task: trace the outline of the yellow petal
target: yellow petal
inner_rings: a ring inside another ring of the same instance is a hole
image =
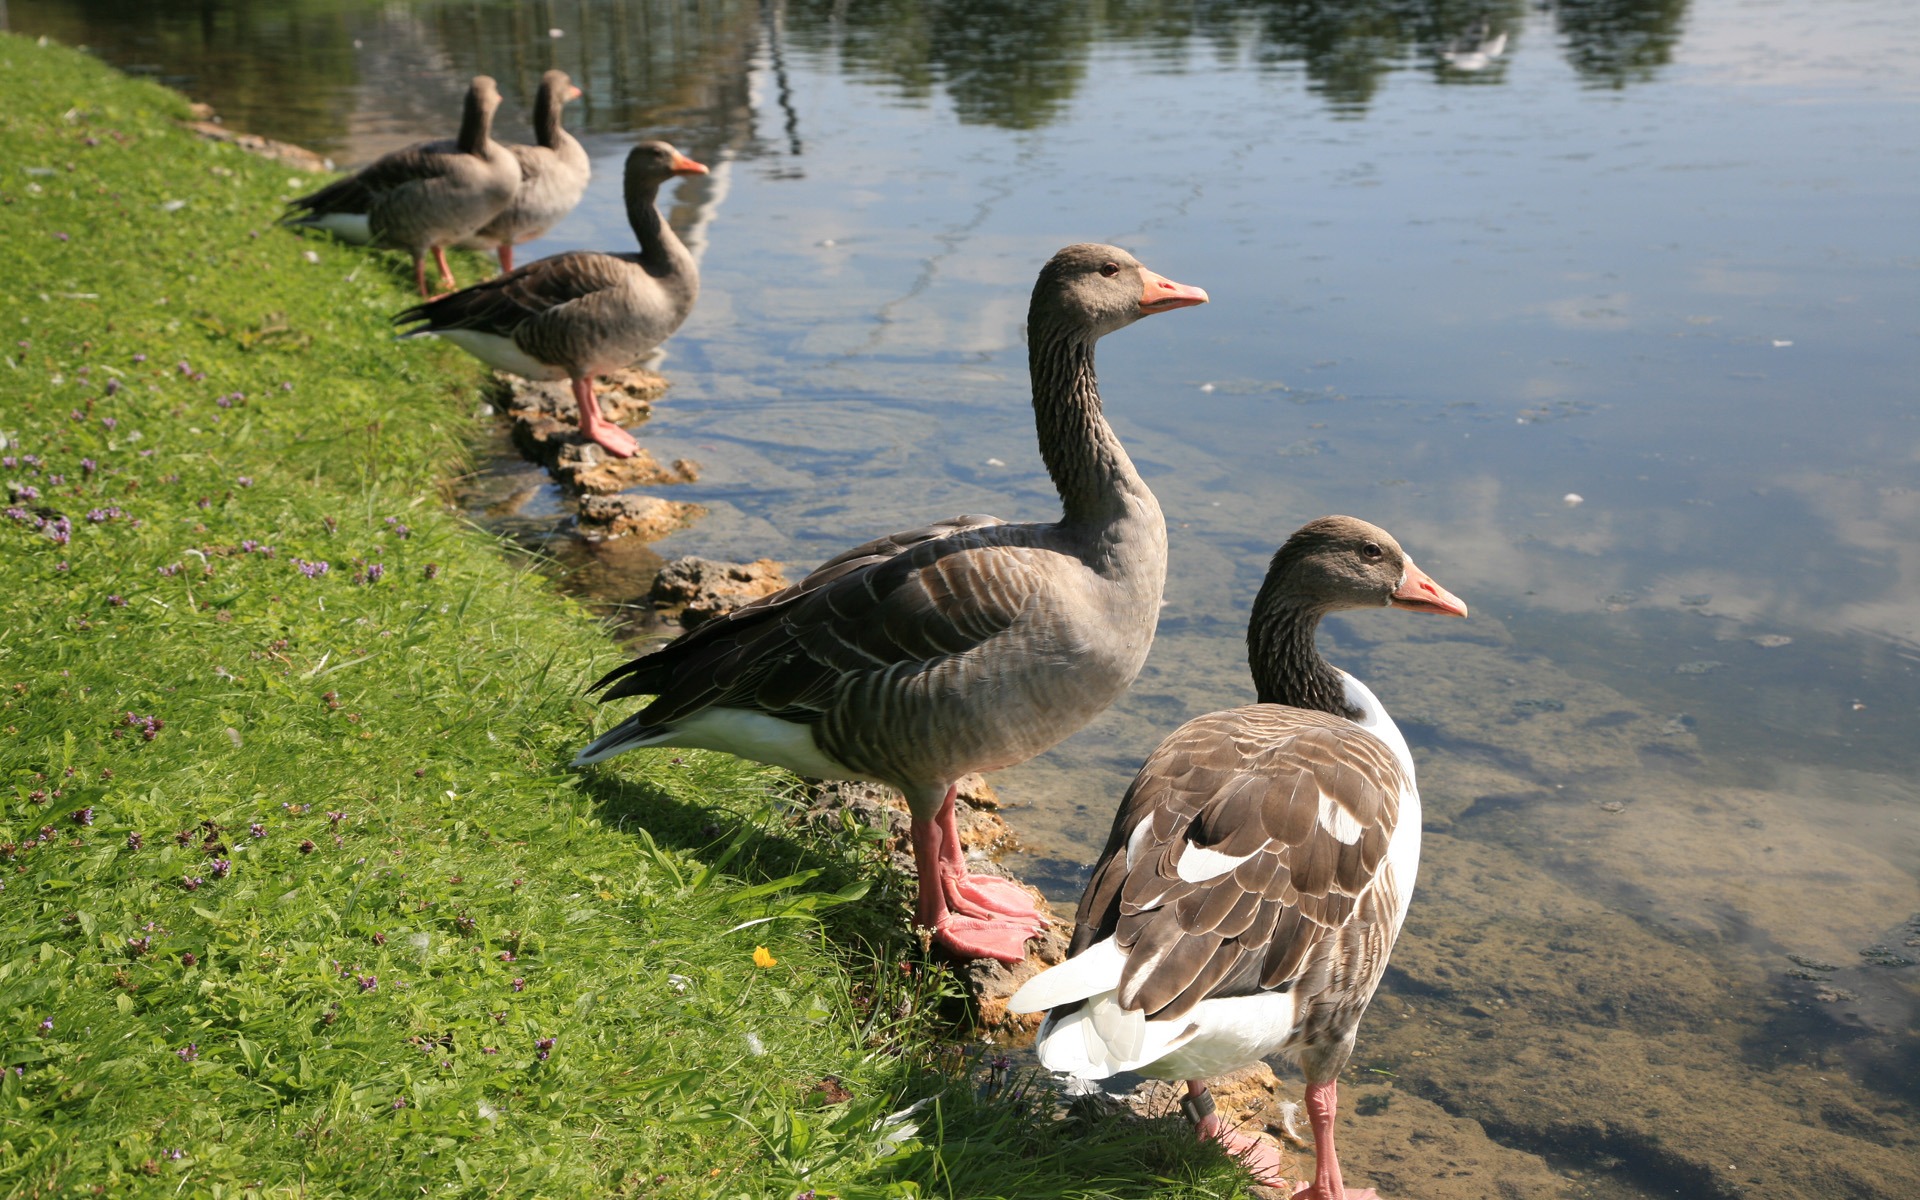
[[[753,961],[757,967],[764,968],[776,966],[777,960],[764,946],[756,946],[753,953]]]

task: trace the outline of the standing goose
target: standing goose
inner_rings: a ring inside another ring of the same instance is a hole
[[[503,274],[513,270],[513,247],[541,237],[579,204],[591,176],[590,160],[579,142],[562,127],[562,107],[582,94],[563,70],[545,71],[531,112],[537,145],[506,144],[506,148],[518,162],[521,182],[511,203],[461,246],[469,248],[495,248]]]
[[[410,252],[420,295],[428,297],[424,260],[431,251],[447,289],[456,285],[445,257],[445,247],[473,235],[512,201],[521,183],[520,167],[512,154],[490,138],[491,120],[501,100],[493,78],[474,76],[466,98],[460,134],[456,140],[423,142],[387,154],[352,175],[290,202],[284,224],[326,230],[354,244],[372,244]]]
[[[661,216],[655,203],[660,185],[677,175],[707,174],[707,168],[661,140],[636,144],[626,159],[624,186],[629,219],[641,249],[635,254],[574,251],[548,257],[466,289],[410,308],[396,316],[395,323],[422,323],[402,336],[436,335],[449,340],[490,365],[531,380],[571,379],[581,433],[617,457],[632,457],[639,445],[628,432],[603,417],[593,391],[592,378],[636,363],[677,330],[689,314],[699,293],[698,268],[691,254]]]
[[[1248,644],[1258,703],[1194,718],[1161,742],[1133,781],[1080,904],[1069,959],[1033,978],[1008,1003],[1013,1012],[1052,1010],[1038,1033],[1037,1054],[1047,1068],[1097,1080],[1124,1071],[1188,1082],[1186,1109],[1203,1139],[1219,1140],[1266,1182],[1277,1182],[1278,1157],[1269,1146],[1223,1127],[1203,1081],[1278,1053],[1296,1058],[1303,1068],[1316,1152],[1315,1178],[1294,1200],[1368,1200],[1373,1190],[1344,1191],[1335,1147],[1336,1083],[1407,911],[1417,867],[1421,820],[1413,764],[1405,740],[1370,689],[1322,659],[1313,640],[1322,616],[1336,610],[1387,606],[1465,617],[1466,606],[1420,571],[1387,532],[1351,517],[1318,518],[1297,531],[1275,555],[1250,617]]]
[[[963,516],[867,543],[826,562],[799,584],[707,623],[600,679],[607,699],[652,695],[651,703],[579,751],[575,764],[592,763],[644,745],[717,749],[820,778],[874,780],[900,789],[908,803],[919,888],[915,921],[952,955],[1019,961],[1027,938],[1044,926],[1031,897],[1012,883],[968,872],[954,818],[956,780],[1028,760],[1075,732],[1112,703],[1136,677],[1151,644],[1164,584],[1167,539],[1161,510],[1102,414],[1093,361],[1096,340],[1147,315],[1206,302],[1205,291],[1164,280],[1119,248],[1083,244],[1062,249],[1041,270],[1027,317],[1032,395],[1042,457],[1063,501],[1064,516],[1052,524],[1009,524],[989,516]]]

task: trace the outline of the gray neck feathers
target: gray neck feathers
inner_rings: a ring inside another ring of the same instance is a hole
[[[470,90],[466,98],[458,144],[461,152],[484,157],[490,134],[491,114],[478,91]]]
[[[533,114],[536,143],[549,149],[558,149],[560,145],[563,98],[560,94],[544,84],[540,88]]]
[[[1284,595],[1281,573],[1277,566],[1270,572],[1255,602],[1248,632],[1249,662],[1259,701],[1321,711],[1355,720],[1363,714],[1348,703],[1339,673],[1319,654],[1315,641],[1316,630],[1327,609],[1296,596]]]
[[[1039,314],[1029,313],[1030,374],[1038,437],[1043,460],[1064,504],[1064,524],[1087,524],[1111,521],[1127,513],[1127,498],[1147,493],[1130,460],[1104,416],[1095,373],[1094,341],[1083,332],[1065,330]]]
[[[640,247],[639,263],[653,277],[692,276],[691,255],[659,212],[656,203],[660,182],[642,177],[628,180],[626,194],[629,219]]]

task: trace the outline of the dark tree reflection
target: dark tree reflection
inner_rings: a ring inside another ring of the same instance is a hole
[[[1688,0],[1556,0],[1554,17],[1568,62],[1588,81],[1617,88],[1652,78],[1658,68],[1667,65],[1680,38]]]

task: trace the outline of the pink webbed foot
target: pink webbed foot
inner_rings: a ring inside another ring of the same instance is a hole
[[[593,441],[615,457],[622,458],[631,457],[637,453],[639,445],[636,439],[624,429],[610,422],[603,421],[596,424],[593,428],[582,431]]]
[[[1044,920],[1032,895],[1014,883],[994,876],[979,874],[969,874],[955,881],[951,888],[949,900],[955,910],[966,915],[982,918],[1008,917],[1030,921],[1036,929],[1044,927]]]
[[[950,913],[932,929],[934,944],[958,959],[992,958],[1009,963],[1022,962],[1026,956],[1026,942],[1038,930],[1034,922],[1003,918],[983,919]]]

